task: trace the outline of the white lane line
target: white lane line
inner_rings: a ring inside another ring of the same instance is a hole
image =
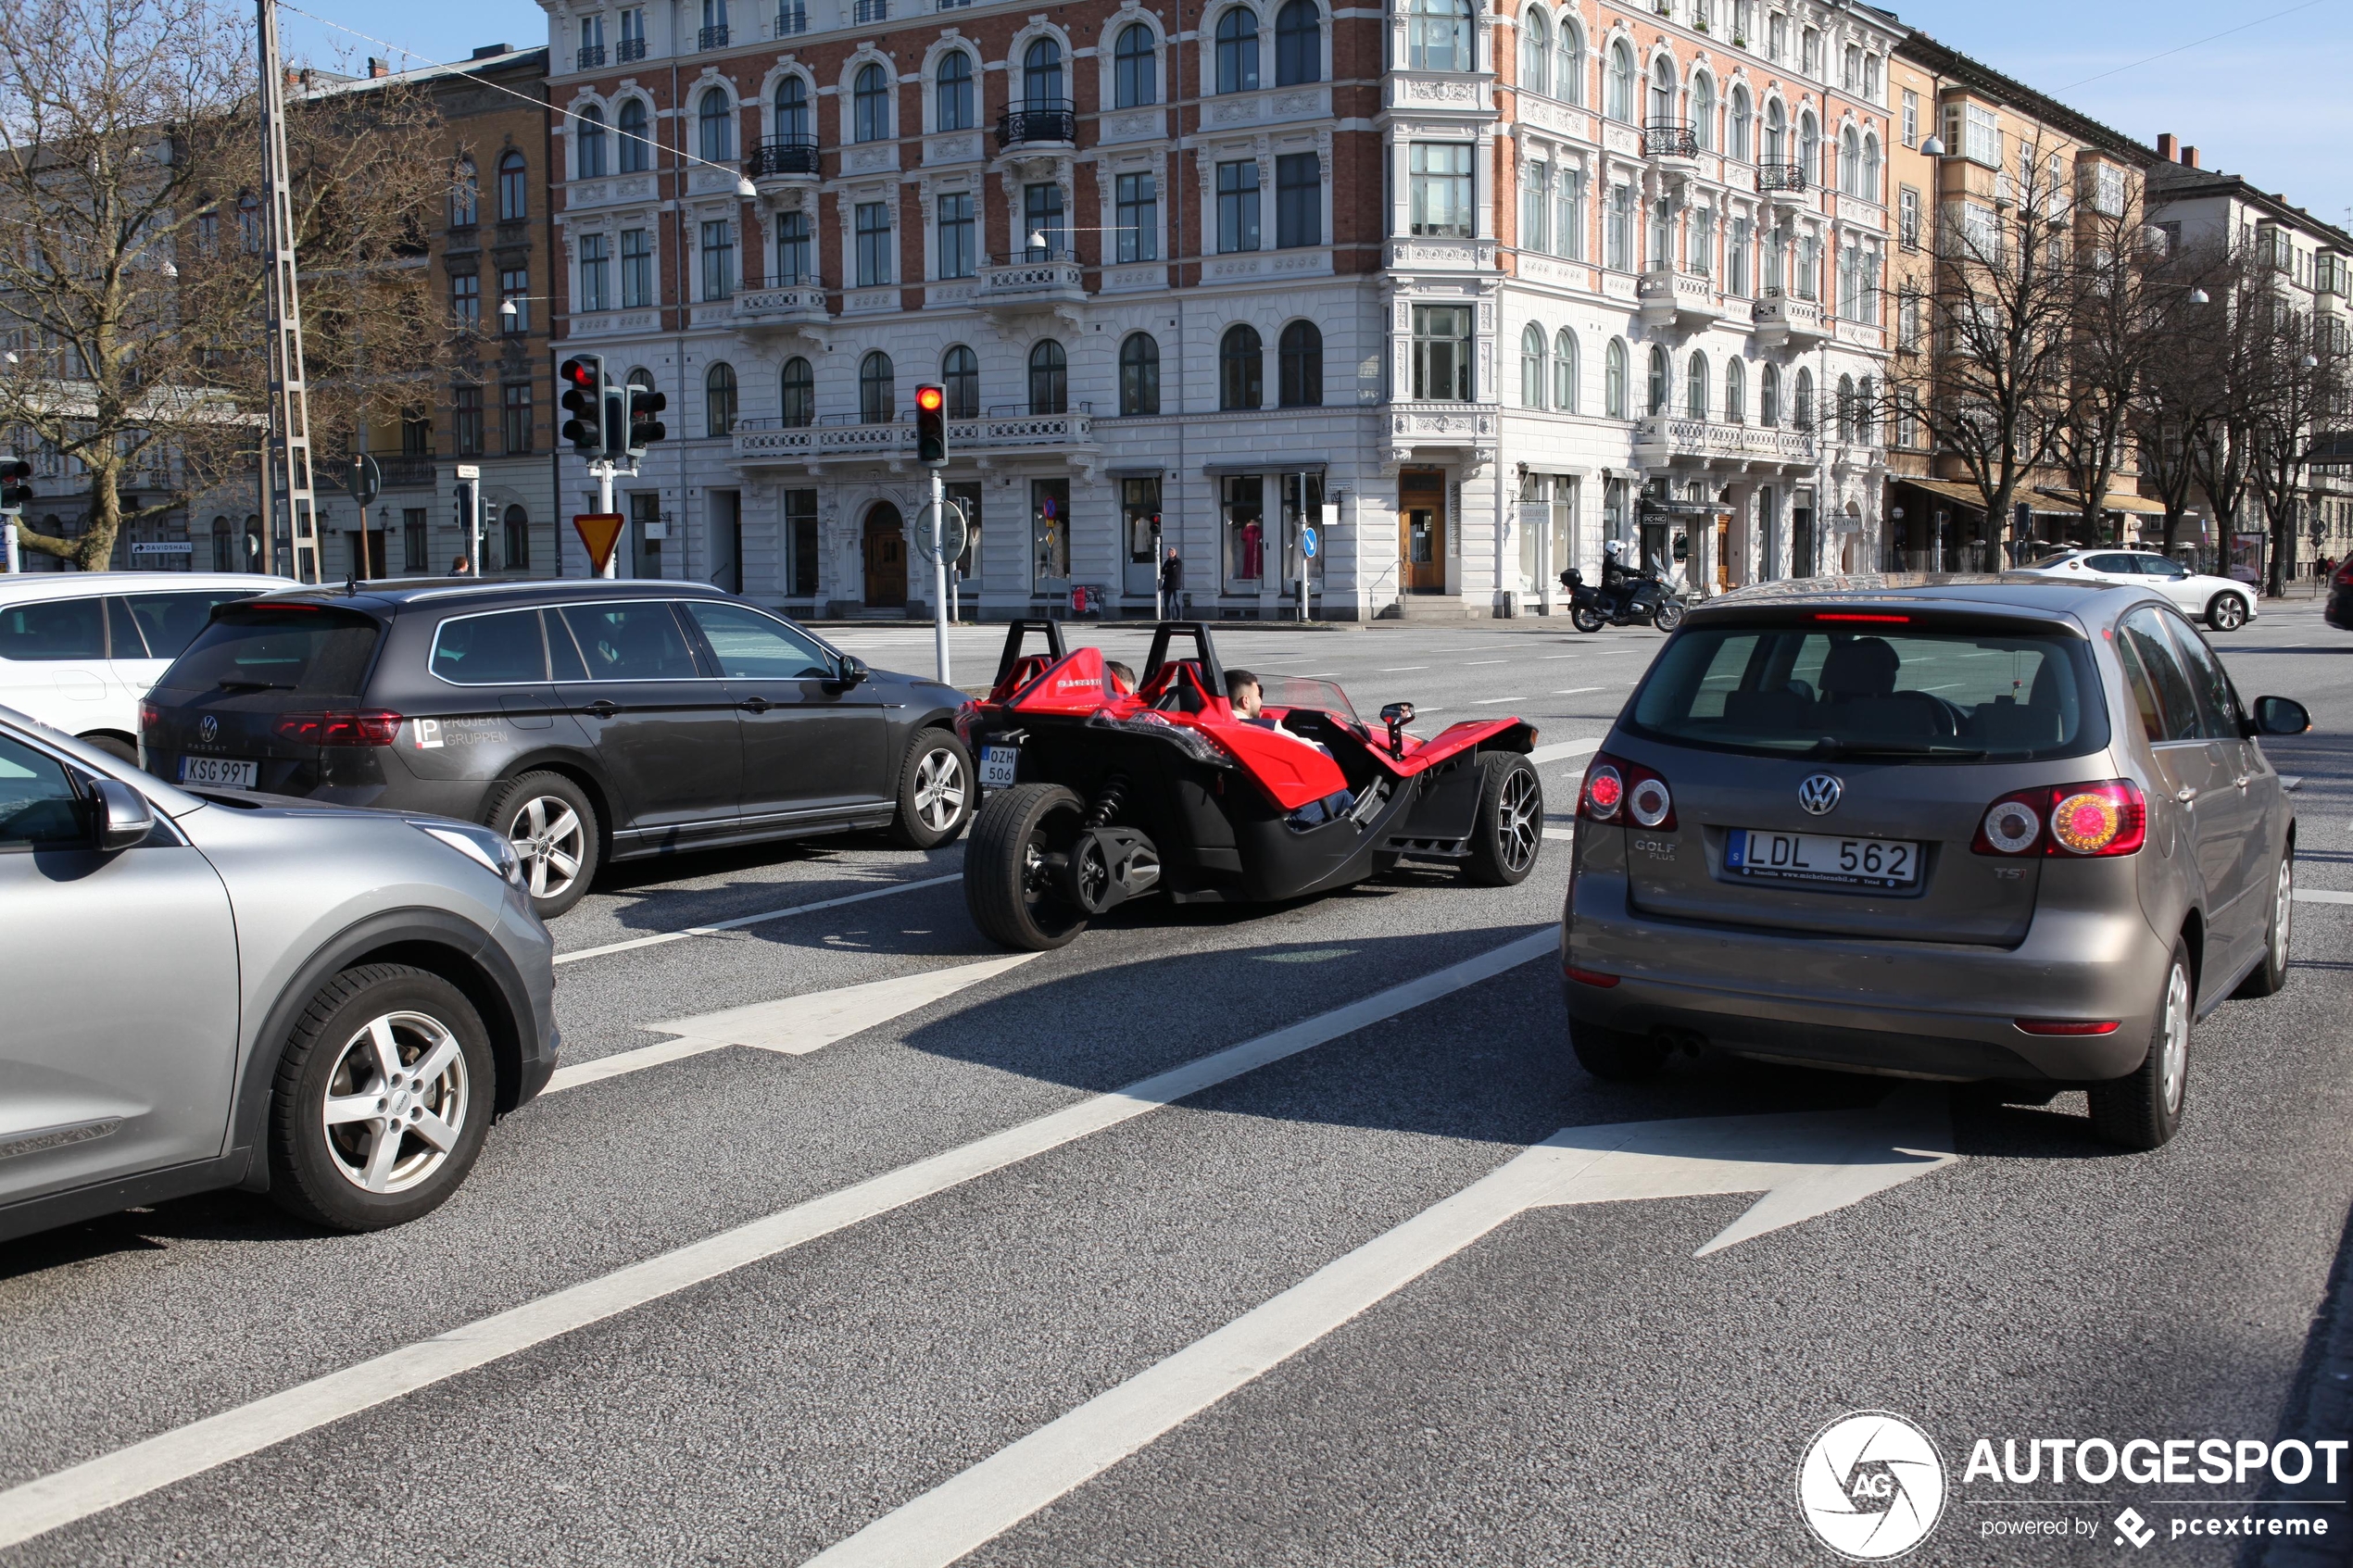
[[[797,905],[667,933],[657,934],[560,954],[552,961],[559,965],[686,939],[716,935],[792,916],[846,906],[894,895],[961,881],[961,872],[943,876],[901,882],[855,894]]]
[[[1568,688],[1556,691],[1552,695],[1579,695],[1606,689],[1601,686],[1586,686],[1576,688]]]
[[[1366,1027],[1557,951],[1557,931],[1547,929],[1327,1012],[1044,1116],[449,1331],[0,1492],[0,1549],[5,1549],[390,1400],[669,1296],[1138,1117],[1269,1064]]]
[[[1478,667],[1507,664],[1512,661],[1505,659],[1491,659],[1488,660],[1465,661],[1465,667]]]
[[[802,1056],[948,997],[1040,955],[1025,953],[644,1025],[647,1030],[681,1036],[560,1069],[542,1091],[543,1096],[734,1046]]]
[[[1573,830],[1567,828],[1547,827],[1542,830],[1542,837],[1547,840],[1563,841],[1573,841],[1575,835]]]
[[[2347,892],[2299,887],[2295,890],[2294,897],[2296,901],[2329,904],[2353,905],[2353,892]]]
[[[1470,705],[1477,706],[1491,705],[1519,701],[1523,699],[1516,696],[1485,699],[1473,699]]]
[[[1601,737],[1590,737],[1539,746],[1527,755],[1532,764],[1541,766],[1552,762],[1584,757],[1598,749],[1601,743]]]
[[[2298,789],[2303,780],[2301,775],[2282,775],[2280,781],[2283,789],[2286,791],[2295,791]]]
[[[1410,667],[1387,667],[1380,669],[1376,672],[1403,672],[1428,670],[1428,666],[1412,666]]]

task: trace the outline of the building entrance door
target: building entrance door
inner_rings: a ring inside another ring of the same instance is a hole
[[[350,568],[361,579],[377,579],[389,576],[385,554],[386,533],[382,528],[362,531],[346,531]]]
[[[1726,591],[1732,585],[1730,571],[1731,540],[1731,520],[1730,514],[1719,514],[1716,520],[1713,556],[1715,587],[1718,593]]]
[[[904,608],[907,602],[907,571],[904,550],[905,541],[903,521],[896,506],[880,502],[867,515],[864,530],[864,604],[871,608]]]
[[[1446,491],[1443,471],[1431,470],[1401,471],[1399,529],[1400,588],[1406,593],[1441,593],[1445,592],[1447,545]]]

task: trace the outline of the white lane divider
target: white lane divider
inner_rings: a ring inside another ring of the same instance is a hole
[[[1350,1004],[1041,1117],[449,1331],[0,1492],[0,1549],[6,1549],[393,1399],[716,1278],[1108,1128],[1556,952],[1557,932],[1549,928]]]
[[[1585,757],[1598,749],[1601,744],[1601,737],[1590,737],[1538,746],[1529,754],[1529,759],[1533,765],[1541,766],[1556,761]]]
[[[945,1568],[1306,1348],[1511,1220],[1531,1209],[1660,1198],[1763,1193],[1745,1213],[1695,1255],[1702,1256],[1860,1200],[1955,1161],[1944,1096],[1913,1089],[1868,1110],[1701,1119],[1564,1129],[1462,1191],[1329,1264],[1298,1286],[1017,1441],[807,1562],[803,1568]]]
[[[937,1001],[1041,955],[1025,953],[644,1025],[647,1030],[680,1037],[614,1053],[558,1070],[543,1091],[543,1096],[726,1047],[738,1047],[801,1056]]]
[[[2295,890],[2294,897],[2296,901],[2326,904],[2353,905],[2353,892],[2347,892],[2299,887]]]
[[[1552,695],[1579,695],[1605,689],[1600,686],[1585,686],[1575,688],[1568,688],[1556,691]]]
[[[671,932],[656,934],[560,954],[552,960],[559,966],[591,959],[692,938],[713,935],[793,916],[845,906],[961,881],[961,872],[896,883],[850,895],[800,904]]]

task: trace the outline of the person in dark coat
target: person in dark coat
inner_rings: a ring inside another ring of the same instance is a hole
[[[1164,620],[1173,618],[1179,613],[1184,579],[1183,564],[1176,546],[1168,547],[1159,573],[1160,606],[1159,618]]]

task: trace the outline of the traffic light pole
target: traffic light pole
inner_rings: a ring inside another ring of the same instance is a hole
[[[11,577],[21,572],[21,567],[18,533],[19,514],[0,514],[0,533],[6,533],[6,571]]]
[[[943,684],[951,684],[949,631],[948,566],[944,552],[944,484],[942,471],[935,467],[931,473],[930,493],[931,557],[933,563],[937,679]]]
[[[615,499],[614,492],[615,465],[609,459],[591,461],[589,469],[598,486],[598,510],[610,515],[614,510]],[[601,574],[604,579],[617,579],[617,567],[620,546],[617,540],[614,549],[607,558]]]

